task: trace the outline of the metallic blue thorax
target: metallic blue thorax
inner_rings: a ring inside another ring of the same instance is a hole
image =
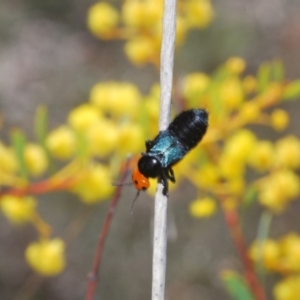
[[[168,131],[160,131],[158,136],[154,140],[149,142],[150,144],[147,150],[147,155],[157,157],[161,164],[163,169],[170,167],[181,159],[187,152],[175,138],[171,136]]]

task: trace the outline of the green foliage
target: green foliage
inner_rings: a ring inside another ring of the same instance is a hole
[[[243,278],[238,274],[234,272],[230,271],[224,271],[221,277],[226,288],[233,298],[235,300],[253,300],[255,299],[252,294],[249,288]]]

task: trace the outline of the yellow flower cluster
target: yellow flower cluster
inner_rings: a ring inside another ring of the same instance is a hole
[[[18,169],[18,164],[14,151],[8,147],[6,147],[1,141],[0,144],[0,170],[1,174],[8,174],[14,172]]]
[[[30,173],[34,176],[39,176],[43,174],[46,170],[48,167],[48,160],[47,155],[45,149],[41,146],[37,144],[30,143],[25,146],[24,151],[24,158],[26,166]]]
[[[64,254],[65,250],[65,246],[63,240],[56,238],[51,240],[45,239],[40,240],[40,241],[29,244],[26,250],[25,255],[27,261],[34,270],[43,275],[48,276],[54,276],[62,272],[66,265]]]
[[[200,218],[203,217],[208,217],[212,215],[215,212],[216,208],[216,203],[212,198],[208,197],[204,198],[199,198],[191,202],[189,209],[192,216]]]
[[[295,199],[299,195],[300,191],[300,186],[299,177],[293,172],[289,170],[283,170],[272,173],[264,179],[259,188],[259,201],[264,205],[276,212],[282,212],[288,202]]]
[[[104,200],[108,198],[112,194],[114,189],[111,184],[111,180],[110,171],[108,167],[99,163],[98,164],[94,164],[87,167],[84,169],[81,180],[77,184],[72,190],[80,197],[80,199],[86,203],[94,203],[100,200]]]
[[[174,169],[176,177],[176,185],[170,184],[170,191],[176,188],[182,178],[189,180],[198,190],[199,197],[190,204],[190,214],[195,217],[208,217],[218,208],[214,199],[223,198],[224,209],[231,209],[244,202],[247,190],[254,190],[252,202],[256,200],[274,212],[282,212],[288,204],[299,196],[300,188],[297,172],[300,166],[300,141],[296,136],[288,135],[274,142],[264,139],[259,139],[247,125],[268,126],[277,131],[284,131],[289,121],[288,113],[275,107],[286,96],[291,84],[270,81],[262,85],[259,77],[243,76],[243,71],[246,67],[244,60],[238,57],[232,57],[211,76],[200,72],[186,75],[175,89],[181,101],[173,107],[196,108],[205,108],[209,113],[209,128],[200,146],[192,150]],[[90,93],[89,101],[73,109],[68,115],[67,122],[43,136],[41,144],[17,142],[13,150],[0,142],[0,185],[23,187],[30,178],[25,176],[39,176],[44,174],[51,162],[57,159],[69,164],[49,181],[49,185],[62,179],[72,179],[74,184],[65,188],[76,194],[85,203],[90,204],[107,199],[111,196],[114,190],[111,184],[118,176],[117,171],[128,153],[138,155],[145,150],[144,143],[146,139],[152,139],[158,134],[159,97],[160,89],[158,84],[154,84],[147,95],[143,95],[133,83],[109,81],[95,84]],[[10,194],[0,197],[0,208],[5,215],[16,224],[35,218],[35,200],[29,197],[18,198]],[[151,180],[150,194],[155,193],[155,185]],[[143,27],[151,21],[134,19],[138,22],[144,22]],[[270,243],[268,251],[275,251],[274,244]],[[251,170],[251,183],[247,179],[247,174]],[[142,5],[137,0],[136,5]]]
[[[120,161],[124,160],[127,154],[131,154],[135,155],[144,151],[146,136],[153,136],[157,134],[157,130],[159,107],[159,88],[156,84],[147,96],[143,97],[136,86],[127,82],[114,82],[110,81],[95,84],[91,90],[89,102],[81,105],[72,110],[69,114],[68,119],[68,125],[63,125],[49,133],[46,139],[46,146],[48,151],[54,158],[67,160],[74,160],[79,159],[78,168],[79,168],[76,185],[69,190],[75,193],[86,203],[94,203],[98,201],[104,200],[111,196],[114,190],[111,184],[118,175],[115,172],[118,167]],[[101,160],[101,163],[91,162],[94,158]],[[151,124],[149,127],[148,120],[150,120]]]
[[[285,278],[276,284],[273,290],[274,299],[277,300],[298,300],[300,297],[300,275],[292,275]]]
[[[284,279],[280,280],[273,288],[274,299],[279,300],[299,299],[300,295],[300,291],[299,287],[300,281],[300,236],[295,233],[290,233],[278,240],[269,239],[262,242],[255,242],[250,249],[250,256],[253,260],[262,264],[267,270],[280,273],[280,274],[284,275]]]
[[[32,197],[28,196],[24,197],[19,197],[11,195],[6,195],[2,197],[1,196],[0,207],[1,209],[4,214],[8,219],[14,223],[18,223],[18,224],[26,222],[31,220],[35,210],[37,204],[36,200]]]
[[[299,179],[296,173],[300,166],[300,141],[297,137],[290,135],[282,138],[275,142],[267,140],[259,140],[254,133],[244,127],[251,124],[255,124],[259,126],[269,126],[277,131],[285,130],[289,121],[288,113],[281,109],[275,109],[268,113],[265,108],[272,108],[281,100],[286,92],[286,85],[272,82],[272,80],[262,88],[258,78],[247,76],[243,78],[242,73],[247,65],[240,57],[232,57],[211,77],[203,73],[192,73],[182,79],[182,92],[187,108],[198,107],[205,107],[209,112],[209,129],[202,142],[203,147],[198,147],[175,168],[177,176],[188,178],[192,183],[202,191],[207,191],[217,198],[219,194],[226,195],[226,199],[235,199],[234,203],[241,203],[247,186],[256,191],[258,201],[275,212],[282,212],[290,201],[297,199],[300,192]],[[246,182],[246,177],[250,169],[257,174],[252,182]],[[192,158],[190,162],[188,157]]]
[[[110,4],[103,2],[99,2],[90,7],[87,18],[87,25],[91,32],[97,37],[103,39],[125,39],[126,41],[124,48],[126,54],[132,63],[139,65],[150,63],[158,65],[161,39],[163,4],[163,0],[125,0],[119,11]],[[189,30],[206,28],[211,22],[214,16],[214,12],[210,0],[180,0],[178,4],[177,19],[177,30],[176,35],[177,44],[182,44]],[[232,66],[237,70],[241,66]]]

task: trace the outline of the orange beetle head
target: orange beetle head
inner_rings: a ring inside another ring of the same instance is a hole
[[[135,187],[138,191],[143,190],[145,190],[149,188],[150,184],[149,179],[142,174],[140,172],[138,169],[135,169],[132,174],[132,181]]]

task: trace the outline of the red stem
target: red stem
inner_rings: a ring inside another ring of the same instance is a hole
[[[105,242],[109,230],[113,215],[120,197],[122,187],[122,183],[124,183],[127,176],[128,171],[129,167],[130,159],[127,159],[124,167],[122,168],[123,172],[120,182],[120,186],[117,187],[114,194],[107,213],[102,230],[99,235],[98,243],[94,259],[92,270],[88,276],[88,284],[87,291],[85,296],[85,300],[92,300],[94,296],[97,285],[97,282],[99,282],[99,276],[98,274]]]
[[[236,249],[239,255],[245,271],[245,278],[253,294],[257,300],[265,300],[267,299],[264,291],[256,275],[254,266],[248,255],[247,247],[241,230],[239,218],[238,214],[236,209],[226,209],[223,205],[223,210],[225,218],[227,224]],[[222,199],[222,203],[227,200]]]
[[[71,187],[76,183],[77,179],[72,178],[68,178],[60,181],[53,181],[50,179],[34,183],[31,183],[23,187],[19,187],[15,188],[16,187],[6,189],[2,189],[0,192],[0,197],[4,196],[5,195],[12,195],[21,197],[21,196],[29,194],[43,194],[48,192],[61,190],[65,190]]]

